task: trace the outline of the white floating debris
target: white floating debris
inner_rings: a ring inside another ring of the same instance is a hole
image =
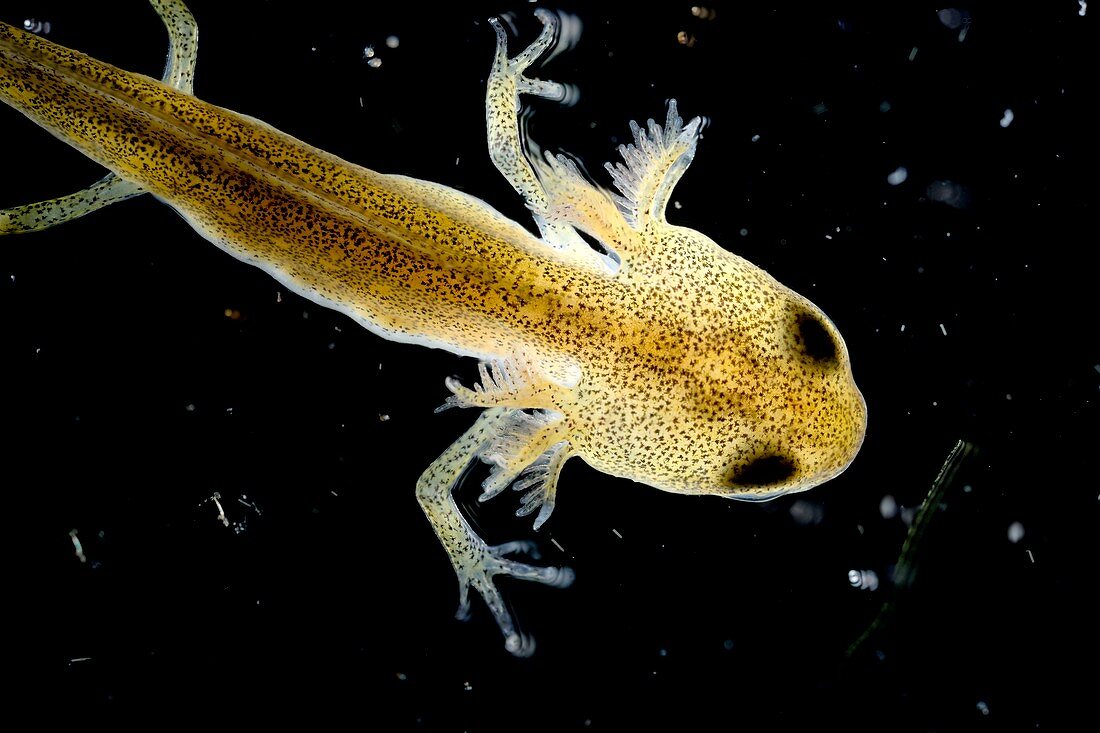
[[[681,201],[677,200],[673,202],[674,207],[677,211],[682,209],[682,206]]]
[[[904,333],[906,328],[906,324],[901,324],[900,328],[900,332]]]
[[[24,19],[23,26],[24,30],[37,34],[45,35],[50,33],[51,29],[51,24],[47,21],[42,21],[32,18]],[[1083,9],[1080,15],[1084,15]]]
[[[403,681],[407,680],[407,676],[405,673],[399,672],[397,674],[396,672],[396,677],[399,681]]]
[[[1014,118],[1014,114],[1012,108],[1006,108],[1002,117],[999,124],[1003,128],[1007,128],[1013,122]]]
[[[983,716],[989,716],[990,712],[988,705],[983,701],[979,700],[977,703],[977,709],[981,712]]]
[[[761,138],[762,137],[758,134],[754,134],[751,139],[751,142],[758,142]]]
[[[617,538],[622,539],[623,539],[623,537],[619,531],[613,527],[612,532]]]
[[[911,62],[914,61],[917,55],[918,51],[918,47],[913,47],[907,59]]]
[[[947,336],[947,332],[944,324],[940,322],[939,327],[941,331],[944,336]]]
[[[879,106],[879,111],[883,113],[889,112],[891,110],[892,106],[889,101],[883,100]]]
[[[1019,521],[1011,523],[1008,529],[1008,540],[1014,544],[1019,542],[1025,536],[1025,530],[1023,525]]]
[[[899,185],[904,182],[908,176],[908,170],[904,167],[900,166],[887,176],[887,181],[890,185],[895,186]]]
[[[1079,4],[1079,8],[1078,15],[1085,18],[1087,9],[1087,4],[1086,0],[1078,0]]]
[[[730,639],[726,639],[723,643],[723,648],[727,651],[731,651],[734,647],[734,642]]]
[[[747,228],[741,228],[739,231],[740,236],[744,237],[748,235],[748,233],[749,233]]]
[[[938,11],[937,15],[940,22],[948,28],[954,30],[959,28],[963,23],[963,15],[957,8],[946,8]]]
[[[853,569],[848,572],[848,579],[851,586],[863,590],[876,591],[879,583],[876,573],[870,570],[859,570]]]
[[[373,45],[367,45],[363,51],[363,59],[370,59],[375,57],[375,50]]]
[[[398,48],[400,44],[400,40],[398,36],[394,35],[390,35],[385,39],[385,44],[387,48],[394,49]]]
[[[1027,549],[1026,551],[1028,555],[1030,561],[1033,565],[1035,563],[1035,559],[1034,557],[1031,549]]]
[[[956,208],[962,208],[968,205],[969,201],[968,190],[964,187],[949,180],[943,181],[936,180],[929,184],[926,190],[927,195],[931,200],[949,205]]]
[[[885,495],[880,502],[879,510],[882,517],[886,519],[891,519],[897,516],[898,512],[898,505],[895,499],[892,495]]]
[[[563,553],[565,553],[564,547],[555,539],[557,538],[551,538],[551,542],[557,549]]]
[[[801,499],[792,504],[789,510],[792,518],[796,523],[802,525],[818,524],[824,519],[824,510],[823,506],[817,503]]]
[[[86,563],[87,559],[83,551],[81,543],[77,536],[77,529],[72,529],[69,534],[70,537],[74,546],[74,553],[81,563]]]
[[[378,418],[380,422],[386,422],[390,420],[391,418],[389,414],[379,414]]]
[[[368,60],[367,65],[372,68],[378,68],[383,64],[380,58],[375,57]]]

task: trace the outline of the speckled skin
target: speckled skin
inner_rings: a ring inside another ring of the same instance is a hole
[[[541,11],[545,31],[529,49],[509,60],[498,23],[498,49],[487,91],[487,128],[493,161],[528,203],[544,236],[537,238],[478,199],[433,183],[378,173],[341,160],[254,120],[189,95],[189,74],[159,81],[113,67],[0,23],[0,98],[133,185],[174,207],[206,238],[314,301],[339,310],[386,338],[437,347],[483,360],[482,381],[468,389],[451,380],[449,406],[489,408],[419,479],[417,495],[458,572],[463,610],[471,585],[486,599],[513,653],[530,653],[532,644],[517,634],[491,578],[500,573],[562,586],[572,577],[568,570],[532,567],[502,557],[522,546],[487,547],[466,523],[449,495],[468,464],[477,457],[493,465],[483,499],[514,483],[527,491],[521,513],[539,511],[536,527],[550,516],[560,466],[574,454],[599,470],[672,492],[758,499],[810,488],[839,474],[852,461],[864,436],[866,413],[841,336],[820,310],[761,270],[695,231],[666,223],[663,210],[673,187],[693,157],[701,122],[682,123],[672,103],[665,126],[634,127],[636,144],[622,148],[626,163],[610,168],[621,193],[615,196],[585,180],[566,159],[543,156],[518,133],[519,95],[561,96],[561,86],[527,79],[522,72],[553,43],[557,17]],[[26,213],[26,208],[0,213],[0,232]],[[38,228],[67,218],[56,217],[9,231]],[[614,257],[596,251],[577,232],[600,243]],[[185,9],[175,0],[159,1],[168,11]]]

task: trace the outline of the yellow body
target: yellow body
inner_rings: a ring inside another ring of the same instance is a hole
[[[864,435],[866,415],[841,336],[820,310],[761,270],[695,231],[667,224],[663,207],[694,153],[701,121],[683,125],[672,102],[665,126],[635,127],[635,144],[621,148],[626,162],[610,168],[620,193],[614,196],[584,179],[567,159],[539,155],[521,142],[516,119],[520,94],[556,95],[559,86],[526,78],[521,72],[552,43],[554,16],[542,13],[546,30],[529,50],[509,60],[502,32],[487,95],[487,125],[492,159],[530,206],[544,236],[535,237],[484,202],[441,185],[372,171],[336,158],[256,120],[196,99],[178,79],[160,81],[119,69],[0,23],[0,99],[112,171],[125,191],[150,193],[181,213],[201,235],[236,257],[256,265],[299,294],[342,312],[384,338],[436,347],[483,361],[481,383],[469,389],[449,380],[449,405],[487,407],[476,425],[424,474],[417,492],[466,589],[471,586],[486,596],[514,653],[530,649],[515,634],[490,579],[501,572],[557,584],[568,580],[564,572],[515,563],[500,556],[521,547],[485,547],[453,507],[449,492],[471,459],[493,463],[486,498],[514,482],[530,491],[523,510],[541,509],[537,525],[549,517],[557,475],[568,456],[579,456],[598,470],[673,492],[757,499],[809,488],[837,475],[853,460]],[[154,2],[173,32],[169,11],[187,14],[177,1]],[[17,209],[0,215],[0,232],[17,219],[28,215]]]

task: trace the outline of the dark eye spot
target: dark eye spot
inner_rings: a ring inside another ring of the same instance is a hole
[[[769,486],[781,483],[795,474],[796,470],[794,462],[782,455],[771,455],[755,459],[734,473],[731,479],[734,484],[745,486]]]
[[[837,349],[835,340],[818,318],[809,314],[800,316],[797,323],[798,337],[806,356],[817,361],[831,361],[837,358]]]

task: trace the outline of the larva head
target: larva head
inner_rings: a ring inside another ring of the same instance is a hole
[[[713,492],[739,499],[761,500],[814,487],[842,473],[853,460],[863,441],[867,418],[866,404],[854,380],[847,348],[837,328],[817,306],[750,265],[758,276],[762,297],[739,304],[724,352],[707,370],[717,379],[707,385],[714,402],[707,407],[725,412],[726,431],[715,436],[719,450],[707,481]]]

